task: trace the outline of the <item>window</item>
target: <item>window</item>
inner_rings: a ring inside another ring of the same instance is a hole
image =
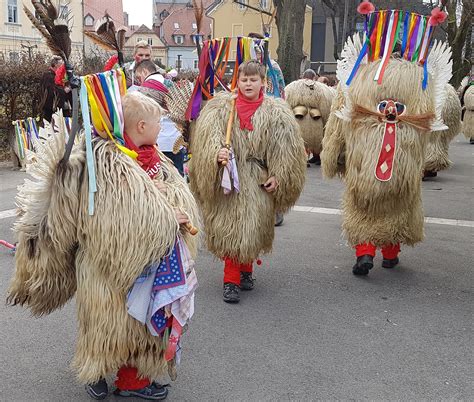
[[[194,60],[193,65],[194,63],[194,69],[198,69],[198,65],[199,61],[198,60]]]
[[[178,44],[183,44],[184,42],[184,37],[181,35],[175,35],[175,43]]]
[[[248,4],[248,0],[239,0],[240,3],[245,3],[243,4],[238,4],[238,9],[241,10],[246,10],[247,8],[245,4]]]
[[[177,29],[179,29],[179,23],[175,22],[174,24],[174,28]]]
[[[268,5],[269,7],[268,0],[260,0],[260,8],[263,10],[268,10]]]
[[[197,24],[196,23],[192,23],[192,27],[193,29],[197,29]]]
[[[150,46],[154,45],[153,44],[153,39],[149,37],[148,39],[147,37],[147,41]]]
[[[8,10],[8,22],[11,23],[18,23],[18,9],[17,0],[7,0]],[[11,52],[10,55],[12,54]]]
[[[143,39],[140,37],[137,38],[137,43],[142,41]]]
[[[94,24],[94,19],[89,13],[84,19],[84,25],[87,26],[93,26]]]

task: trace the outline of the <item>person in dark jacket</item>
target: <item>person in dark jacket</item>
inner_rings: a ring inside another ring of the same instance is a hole
[[[55,81],[56,71],[60,68],[63,63],[62,59],[58,56],[54,56],[51,60],[49,69],[43,75],[41,80],[42,104],[41,110],[43,118],[49,122],[51,122],[52,116],[57,109],[62,109],[65,117],[71,117],[71,98],[70,87],[66,86],[62,87],[56,85]]]

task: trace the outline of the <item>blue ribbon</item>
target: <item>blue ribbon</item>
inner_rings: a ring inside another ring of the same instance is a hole
[[[110,113],[110,121],[113,127],[114,124],[115,110],[114,104],[112,100],[112,96],[110,93],[106,78],[103,72],[96,75],[98,76],[102,86],[102,90],[103,90]],[[120,145],[124,145],[122,141],[118,138],[116,139],[122,144]]]
[[[407,43],[408,31],[408,24],[409,18],[411,14],[407,12],[405,16],[404,25],[404,29],[402,42],[401,51],[401,56],[402,58],[405,51]]]
[[[97,192],[97,188],[95,171],[94,158],[92,148],[92,130],[89,111],[89,107],[87,93],[87,89],[84,81],[85,77],[81,77],[80,97],[80,101],[86,141],[86,157],[88,173],[89,196],[88,203],[88,212],[91,217],[94,213],[94,193]]]
[[[363,46],[359,55],[356,61],[352,71],[347,81],[346,80],[346,85],[349,86],[350,84],[357,72],[361,62],[363,58],[366,54],[368,49],[368,45],[369,39],[367,39]]]
[[[422,89],[425,90],[427,86],[428,76],[428,72],[427,68],[428,60],[425,60],[423,67],[423,74]]]

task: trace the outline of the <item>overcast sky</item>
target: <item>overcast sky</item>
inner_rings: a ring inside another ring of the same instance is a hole
[[[145,24],[148,28],[152,28],[152,0],[123,0],[123,5],[124,11],[128,13],[129,17],[129,25],[138,25]]]

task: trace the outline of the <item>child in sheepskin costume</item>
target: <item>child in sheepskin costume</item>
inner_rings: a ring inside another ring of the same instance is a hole
[[[442,115],[444,122],[448,128],[447,130],[435,131],[430,134],[425,157],[424,178],[437,176],[437,172],[448,168],[453,164],[449,159],[448,151],[450,142],[461,132],[461,104],[457,92],[451,85],[446,85],[446,91],[447,95],[445,103],[443,107]]]
[[[394,10],[385,10],[374,12],[368,1],[360,4],[368,9],[367,15],[366,44],[362,44],[358,35],[347,41],[336,71],[340,84],[323,140],[322,162],[323,174],[327,177],[332,177],[339,173],[343,176],[346,187],[343,199],[343,228],[351,246],[355,247],[357,260],[353,268],[354,275],[367,275],[372,266],[377,247],[382,248],[383,267],[391,268],[399,263],[400,244],[413,245],[423,240],[423,212],[421,194],[421,183],[425,152],[430,131],[447,129],[442,120],[442,110],[447,95],[446,86],[451,76],[451,50],[444,44],[435,43],[427,59],[430,35],[434,22],[426,17]],[[402,33],[403,40],[400,59],[391,55],[397,36],[398,28]],[[385,49],[381,48],[381,38],[377,38],[377,33],[383,33]],[[420,37],[411,37],[415,28]],[[403,31],[403,25],[413,28]],[[426,62],[426,68],[418,65]]]
[[[306,166],[304,146],[298,126],[289,108],[283,100],[264,96],[263,91],[264,67],[256,61],[246,61],[238,67],[238,97],[230,93],[219,94],[208,102],[199,116],[192,144],[192,157],[190,163],[190,185],[202,209],[208,249],[224,261],[224,301],[234,303],[240,300],[239,289],[248,290],[253,289],[252,263],[262,253],[271,252],[274,235],[274,217],[276,211],[283,212],[293,206],[303,189]],[[233,124],[231,128],[232,137],[230,150],[224,147],[228,123]],[[233,121],[234,102],[237,118]]]
[[[166,371],[174,378],[176,362],[179,358],[179,338],[192,314],[194,289],[197,285],[192,259],[196,251],[195,239],[184,229],[184,224],[197,219],[197,209],[193,196],[184,181],[173,166],[154,146],[159,129],[160,112],[158,104],[141,93],[129,93],[122,98],[125,127],[125,146],[136,154],[136,161],[119,150],[114,142],[97,137],[92,141],[97,187],[93,214],[88,213],[89,189],[85,141],[81,140],[73,149],[69,161],[61,162],[65,150],[64,132],[53,133],[45,143],[38,146],[35,162],[27,168],[36,181],[25,181],[18,194],[19,216],[14,226],[19,242],[17,247],[15,274],[9,290],[8,302],[27,306],[36,317],[60,308],[75,295],[79,327],[76,352],[73,362],[79,381],[85,384],[89,395],[96,399],[104,399],[108,392],[105,376],[117,372],[116,394],[156,400],[166,398],[168,390],[154,381]],[[166,267],[175,262],[180,268],[175,272],[180,282],[161,286],[167,273]],[[151,295],[160,305],[152,304]]]

